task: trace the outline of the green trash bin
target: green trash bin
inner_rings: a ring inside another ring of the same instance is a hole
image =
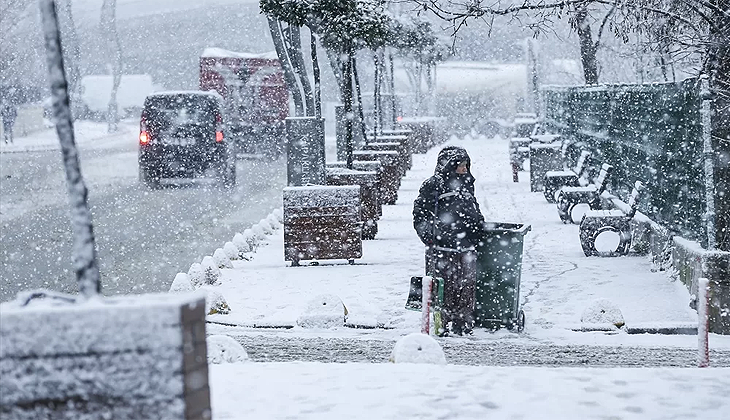
[[[531,225],[504,223],[487,223],[487,231],[483,240],[477,249],[477,270],[475,316],[475,326],[496,330],[504,326],[510,329],[523,330],[525,323],[524,313],[519,307],[519,295],[524,237],[531,229]]]

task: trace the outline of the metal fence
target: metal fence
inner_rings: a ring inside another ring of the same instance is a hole
[[[647,193],[640,206],[640,210],[656,222],[684,237],[706,242],[702,218],[705,207],[702,145],[700,84],[696,78],[676,83],[633,85],[613,85],[570,87],[547,87],[543,89],[544,112],[547,128],[560,132],[570,140],[569,157],[573,162],[584,148],[593,152],[591,166],[596,167],[605,162],[616,167],[608,190],[624,199],[638,179],[647,185]]]

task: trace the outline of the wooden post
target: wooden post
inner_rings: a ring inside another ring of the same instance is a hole
[[[698,316],[698,367],[709,367],[709,339],[708,335],[709,331],[709,319],[708,315],[709,301],[709,280],[706,278],[700,278],[698,284],[698,304],[697,308]]]
[[[423,334],[430,335],[430,312],[431,306],[433,285],[433,281],[432,277],[428,276],[424,276],[422,282],[422,308],[421,331]]]

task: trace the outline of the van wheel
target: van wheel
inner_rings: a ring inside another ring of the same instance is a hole
[[[230,166],[219,169],[218,174],[218,178],[223,187],[227,189],[232,189],[236,184],[236,169],[234,164]]]
[[[139,169],[139,181],[149,188],[154,189],[160,189],[160,177],[153,173],[148,169],[146,169],[140,166]]]

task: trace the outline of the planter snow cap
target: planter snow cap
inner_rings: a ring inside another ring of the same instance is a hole
[[[173,281],[169,291],[172,292],[187,292],[195,290],[189,278],[188,274],[184,273],[178,273],[175,277],[174,281]]]
[[[203,285],[205,276],[201,263],[193,263],[190,267],[188,272],[188,276],[189,280],[194,287],[199,287]]]
[[[251,252],[253,248],[250,243],[246,239],[244,235],[240,233],[236,233],[233,239],[233,245],[235,245],[238,251],[238,255],[243,258],[243,254]]]
[[[411,333],[398,340],[392,352],[389,360],[393,363],[409,363],[432,364],[437,364],[441,365],[446,364],[445,354],[437,341],[430,336],[420,333]]]
[[[213,255],[213,259],[215,263],[219,269],[226,268],[233,268],[233,266],[230,259],[227,255],[222,248],[217,248]]]
[[[324,328],[322,329],[342,327],[346,320],[348,312],[347,309],[339,297],[329,294],[318,296],[309,302],[306,308],[297,320],[297,324],[303,328]]]
[[[230,260],[239,260],[241,259],[241,255],[239,255],[239,250],[237,246],[232,242],[229,241],[224,244],[223,251],[226,257]]]
[[[215,260],[210,256],[205,256],[202,261],[201,265],[203,270],[203,283],[209,285],[219,285],[220,283],[221,272]]]
[[[230,336],[224,335],[211,335],[206,338],[207,346],[207,359],[209,364],[237,363],[249,361],[249,357],[243,346]]]
[[[231,310],[225,299],[222,294],[213,288],[206,286],[199,288],[206,293],[206,315],[221,314],[229,314]]]
[[[620,329],[626,324],[620,309],[614,303],[607,299],[597,299],[590,304],[583,312],[581,319],[583,329],[603,329],[608,328],[612,329],[616,328]]]

